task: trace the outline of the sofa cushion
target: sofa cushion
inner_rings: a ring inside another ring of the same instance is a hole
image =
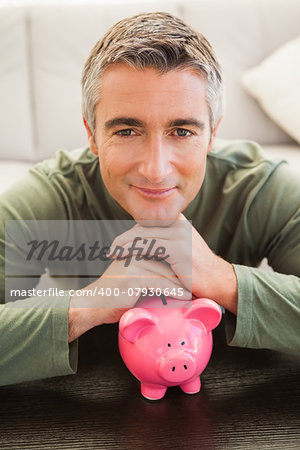
[[[212,44],[224,70],[226,93],[226,107],[225,114],[218,132],[219,137],[230,138],[242,138],[252,139],[263,144],[293,143],[290,137],[267,117],[254,99],[247,95],[240,82],[242,74],[260,62],[272,51],[299,34],[300,0],[228,0],[224,1],[216,0],[197,0],[184,3],[183,13],[184,19],[196,29],[204,34]]]
[[[281,47],[256,67],[246,71],[242,78],[242,83],[248,93],[255,98],[266,113],[293,138],[300,144],[300,36]]]

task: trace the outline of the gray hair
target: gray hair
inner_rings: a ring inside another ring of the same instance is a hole
[[[100,99],[100,88],[101,76],[106,68],[116,63],[125,63],[136,69],[154,68],[160,73],[165,73],[171,70],[190,69],[198,71],[207,82],[206,99],[210,112],[210,125],[211,133],[223,114],[224,100],[223,89],[222,72],[214,52],[210,44],[202,34],[195,31],[181,20],[165,12],[140,14],[117,22],[92,49],[84,66],[82,77],[82,112],[94,136],[95,130],[95,116],[96,106]]]

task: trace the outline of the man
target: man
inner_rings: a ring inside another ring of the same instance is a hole
[[[137,297],[128,298],[129,288],[181,288],[184,297],[210,297],[224,307],[228,342],[233,345],[272,349],[289,352],[299,352],[300,240],[300,182],[284,164],[267,161],[257,145],[251,142],[214,142],[223,111],[222,72],[210,45],[202,35],[193,31],[180,20],[166,13],[151,13],[133,17],[117,23],[93,48],[84,68],[82,82],[84,123],[88,134],[90,148],[72,153],[58,153],[57,158],[38,165],[28,177],[5,194],[1,201],[2,218],[1,241],[4,249],[4,220],[134,220],[136,225],[115,239],[111,247],[112,262],[101,276],[84,288],[107,292],[107,288],[119,288],[119,295],[107,296],[99,294],[83,299],[81,291],[65,297],[18,300],[16,308],[0,307],[2,344],[0,352],[1,384],[8,384],[30,379],[74,373],[76,369],[76,338],[94,326],[118,321],[122,313],[137,302]],[[160,247],[166,250],[167,260],[133,259],[127,267],[122,259],[113,257],[114,249],[122,247],[128,250],[137,237],[144,240],[156,239],[151,255]],[[275,272],[266,272],[256,268],[265,256]],[[191,278],[183,276],[185,261],[191,261]],[[4,268],[1,268],[1,293],[4,300]],[[192,248],[183,244],[189,235],[192,242]]]

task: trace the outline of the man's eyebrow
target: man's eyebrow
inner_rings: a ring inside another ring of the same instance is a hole
[[[116,117],[105,122],[104,126],[106,130],[122,125],[122,126],[135,127],[144,127],[145,123],[138,119],[130,117]],[[180,118],[172,120],[168,123],[168,127],[180,127],[189,125],[190,126],[194,126],[202,130],[203,130],[205,126],[203,122],[193,118]]]
[[[104,125],[106,130],[108,130],[117,126],[122,125],[132,127],[132,126],[139,127],[143,126],[144,124],[143,122],[137,119],[129,117],[117,117],[106,121]]]
[[[194,126],[202,130],[206,127],[205,126],[204,123],[198,120],[193,118],[189,118],[185,119],[184,118],[180,119],[176,119],[169,122],[168,126],[171,127],[177,127],[186,126],[191,125],[189,126]]]

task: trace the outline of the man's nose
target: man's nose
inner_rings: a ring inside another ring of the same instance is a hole
[[[159,183],[163,181],[172,171],[172,166],[170,150],[166,144],[163,140],[163,138],[157,137],[153,138],[149,138],[145,146],[142,150],[142,157],[139,166],[139,173],[143,176],[150,182],[155,183]]]

